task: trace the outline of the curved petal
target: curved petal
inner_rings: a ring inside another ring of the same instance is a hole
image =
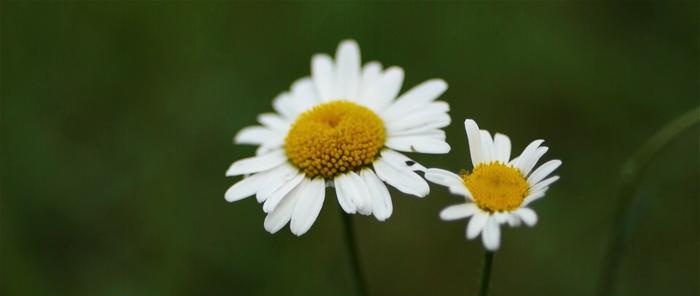
[[[329,101],[337,96],[334,92],[335,86],[335,72],[333,60],[327,54],[317,54],[312,57],[311,68],[312,78],[318,94],[322,101]]]
[[[297,202],[304,192],[306,187],[308,186],[308,182],[303,182],[289,193],[272,212],[268,213],[264,221],[264,228],[269,232],[274,234],[286,225],[290,220]]]
[[[430,154],[444,154],[449,152],[451,148],[445,141],[425,136],[403,136],[401,137],[389,137],[385,144],[386,146],[395,150],[407,152],[414,152]]]
[[[292,233],[298,236],[302,235],[308,231],[317,218],[322,207],[325,196],[325,180],[318,178],[307,182],[309,184],[304,188],[303,192],[296,203],[291,219],[290,228]]]
[[[538,218],[536,212],[529,208],[520,208],[514,212],[526,225],[530,226],[534,226],[537,222]]]
[[[479,235],[489,219],[490,215],[484,212],[479,212],[475,214],[471,218],[467,227],[466,234],[467,239],[473,239]]]
[[[379,178],[402,192],[419,197],[425,197],[429,192],[429,187],[425,180],[409,169],[405,168],[397,168],[384,158],[380,158],[374,162],[373,166]]]
[[[424,177],[429,181],[447,187],[452,194],[458,194],[471,199],[471,195],[465,186],[461,177],[449,171],[438,169],[432,168],[427,170]]]
[[[389,107],[381,116],[389,121],[392,121],[398,119],[414,111],[420,110],[424,106],[435,100],[447,90],[447,83],[441,79],[431,79],[420,84],[414,87],[399,97],[394,104]]]
[[[277,134],[274,131],[266,127],[260,126],[250,126],[240,130],[234,138],[234,144],[249,144],[258,145],[264,143]]]
[[[500,225],[498,221],[494,218],[490,218],[486,224],[482,236],[482,238],[485,248],[491,251],[494,251],[498,249],[500,245]]]
[[[508,163],[510,159],[511,149],[511,142],[508,136],[504,135],[505,134],[496,133],[494,137],[494,152],[493,159],[500,162],[504,163]]]
[[[535,185],[546,177],[559,167],[563,163],[559,160],[550,160],[539,167],[527,178],[528,184]]]
[[[475,121],[470,119],[466,119],[464,123],[469,145],[470,154],[473,166],[474,167],[478,166],[482,161],[482,148],[480,132],[479,128]]]
[[[356,100],[360,81],[360,52],[359,47],[354,40],[346,40],[341,42],[337,50],[336,56],[337,78],[337,85],[339,98],[343,98],[349,100]]]
[[[442,220],[449,221],[467,218],[479,212],[478,207],[473,203],[463,203],[465,204],[460,204],[449,206],[441,211],[439,215]]]
[[[385,185],[375,174],[371,169],[365,169],[360,172],[360,174],[368,188],[370,194],[372,205],[372,212],[376,219],[380,221],[384,221],[390,217],[393,211],[392,201],[388,190]]]
[[[226,173],[226,176],[233,176],[254,173],[268,170],[283,164],[287,160],[286,156],[282,150],[277,150],[266,154],[242,159],[235,162],[229,167]]]

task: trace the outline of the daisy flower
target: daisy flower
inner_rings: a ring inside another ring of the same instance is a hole
[[[510,160],[511,150],[510,138],[497,132],[493,138],[488,131],[479,129],[475,121],[467,118],[465,126],[473,166],[473,170],[460,176],[442,169],[427,169],[425,178],[434,183],[448,187],[451,193],[461,195],[466,199],[464,203],[450,206],[440,212],[441,219],[448,221],[472,217],[466,229],[467,239],[474,239],[481,233],[484,246],[491,251],[498,250],[500,243],[500,225],[520,226],[521,222],[529,226],[534,226],[537,221],[537,214],[528,206],[532,202],[543,197],[551,184],[559,179],[558,175],[546,178],[563,163],[559,160],[551,160],[535,168],[538,161],[547,151],[549,147],[541,146],[544,140],[536,140],[530,143],[518,157]]]
[[[226,176],[246,176],[227,190],[224,198],[231,203],[255,194],[267,215],[264,222],[265,229],[271,233],[277,232],[289,222],[292,234],[301,235],[307,232],[315,221],[324,202],[326,187],[333,187],[340,205],[347,214],[373,215],[381,222],[392,215],[393,207],[389,192],[384,182],[407,194],[423,197],[429,193],[428,183],[414,171],[424,171],[425,168],[398,151],[440,154],[449,152],[450,147],[445,141],[445,132],[440,129],[450,124],[448,103],[436,100],[447,88],[447,84],[441,79],[428,80],[399,96],[404,74],[400,67],[383,68],[379,62],[370,62],[361,67],[360,51],[356,41],[347,40],[340,43],[334,60],[327,54],[315,54],[311,61],[311,77],[303,77],[292,84],[290,90],[282,93],[273,100],[274,113],[265,113],[258,116],[259,125],[242,129],[234,138],[234,143],[259,145],[255,156],[235,161],[226,172]]]

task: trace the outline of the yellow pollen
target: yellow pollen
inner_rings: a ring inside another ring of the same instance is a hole
[[[472,195],[478,207],[487,212],[504,212],[516,210],[521,205],[529,190],[529,186],[526,180],[520,171],[515,168],[499,162],[478,164],[471,173],[462,175],[463,182]]]
[[[286,137],[284,146],[286,154],[291,163],[304,172],[307,177],[312,178],[319,176],[330,179],[339,174],[357,169],[372,164],[385,142],[385,133],[383,121],[370,109],[348,101],[335,101],[319,105],[299,115],[291,127]]]

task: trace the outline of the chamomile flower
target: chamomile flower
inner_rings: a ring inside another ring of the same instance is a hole
[[[473,170],[460,176],[442,169],[428,169],[424,177],[434,183],[448,187],[451,193],[461,195],[466,199],[464,203],[450,206],[441,211],[440,218],[448,221],[472,217],[466,229],[467,239],[473,239],[481,234],[484,245],[490,251],[498,250],[500,243],[500,224],[507,224],[511,226],[518,226],[522,223],[533,227],[537,221],[537,214],[528,206],[533,202],[543,197],[551,184],[560,178],[557,176],[547,177],[562,164],[560,160],[551,160],[535,168],[538,161],[547,151],[549,147],[541,146],[544,140],[536,140],[530,143],[519,156],[511,160],[511,143],[507,136],[497,133],[492,137],[488,131],[479,129],[475,121],[467,119],[465,124]]]
[[[383,68],[379,62],[370,62],[361,67],[359,46],[353,40],[347,40],[340,43],[334,60],[326,54],[315,54],[311,61],[311,76],[302,78],[293,83],[290,90],[282,93],[272,101],[275,113],[260,114],[258,118],[260,125],[244,128],[235,136],[234,143],[259,145],[255,156],[234,162],[226,172],[227,176],[246,175],[243,179],[231,186],[225,194],[226,201],[232,202],[254,195],[267,215],[263,224],[266,230],[274,234],[288,223],[293,234],[300,235],[306,233],[315,221],[323,205],[327,186],[333,187],[339,204],[347,214],[374,215],[380,222],[390,217],[393,210],[391,197],[384,182],[407,194],[423,197],[429,193],[428,183],[414,171],[425,171],[424,167],[398,151],[440,154],[449,152],[450,147],[445,141],[445,133],[441,129],[450,123],[448,103],[436,100],[448,87],[441,79],[428,80],[399,96],[403,80],[403,70],[398,67]]]

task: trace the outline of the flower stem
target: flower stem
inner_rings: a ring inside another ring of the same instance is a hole
[[[492,268],[493,262],[494,252],[486,250],[484,256],[483,267],[482,271],[480,289],[479,296],[488,296]]]
[[[679,135],[700,122],[700,106],[662,127],[659,131],[650,138],[624,166],[621,173],[621,185],[619,193],[619,199],[615,217],[606,252],[604,256],[599,275],[598,295],[603,296],[612,295],[617,276],[617,271],[628,240],[632,230],[636,227],[636,221],[642,206],[636,197],[636,190],[642,177],[656,157]]]
[[[357,295],[362,296],[367,295],[367,290],[364,276],[362,272],[357,244],[355,237],[353,223],[351,216],[343,211],[344,210],[340,209],[339,210],[344,226],[345,240],[350,258],[352,271],[354,278],[357,294]]]

